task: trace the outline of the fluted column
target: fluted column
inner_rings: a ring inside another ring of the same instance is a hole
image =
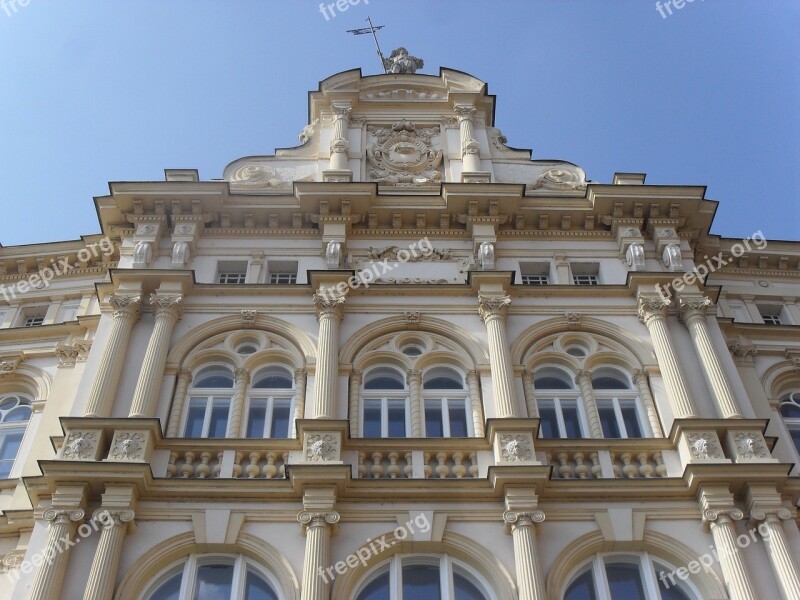
[[[461,143],[461,152],[463,164],[463,171],[468,172],[473,172],[480,171],[480,146],[475,137],[473,119],[477,111],[475,107],[470,105],[456,105],[454,109],[459,122]]]
[[[296,423],[298,419],[304,418],[307,375],[306,369],[300,368],[294,370],[295,396],[294,412],[292,421],[291,434],[293,438],[297,437]]]
[[[182,295],[166,295],[152,294],[150,300],[154,308],[155,320],[154,328],[146,350],[130,410],[129,417],[156,417],[156,410],[164,373],[169,346],[174,328],[181,315],[182,301]]]
[[[166,433],[166,437],[171,438],[177,437],[187,395],[188,388],[192,380],[192,372],[188,369],[179,369],[173,403],[169,417]]]
[[[120,377],[127,353],[129,338],[134,325],[139,317],[140,303],[141,299],[140,295],[111,295],[106,299],[113,309],[113,324],[109,339],[105,347],[86,405],[84,416],[91,417],[108,417],[111,413],[115,396],[117,391]]]
[[[647,375],[643,369],[638,369],[633,372],[633,380],[637,387],[640,399],[651,430],[653,438],[664,438],[658,414],[649,386]]]
[[[46,543],[45,552],[50,559],[43,561],[37,573],[29,596],[29,600],[53,600],[60,597],[65,573],[68,564],[71,547],[65,540],[72,540],[78,522],[84,518],[84,509],[65,509],[49,508],[43,514],[44,519],[50,522]]]
[[[538,406],[536,400],[534,386],[534,377],[532,372],[526,370],[523,374],[523,385],[528,415],[529,418],[538,418],[539,416]]]
[[[329,576],[324,572],[329,565],[331,526],[337,524],[340,518],[339,513],[334,511],[326,512],[301,511],[298,516],[298,520],[305,528],[306,538],[301,595],[301,600],[328,600]]]
[[[479,313],[486,327],[489,344],[489,354],[493,388],[495,399],[497,416],[501,418],[518,416],[517,404],[514,392],[513,370],[511,366],[510,352],[508,346],[506,328],[506,320],[507,308],[511,301],[509,296],[488,296],[480,295],[479,300]]]
[[[410,437],[417,438],[423,437],[423,429],[422,422],[424,411],[424,405],[422,397],[422,372],[419,370],[409,370],[407,373],[407,381],[409,386],[410,406],[410,414],[411,428]]]
[[[349,412],[350,438],[356,438],[360,437],[360,422],[361,412],[360,408],[361,388],[363,375],[363,371],[354,368],[350,376],[349,399]]]
[[[683,297],[679,297],[679,310],[680,318],[685,324],[688,329],[707,384],[720,414],[724,418],[742,418],[741,412],[726,373],[717,353],[720,349],[715,349],[711,341],[706,320],[706,309],[712,304],[710,299],[704,296],[696,297]]]
[[[469,393],[473,425],[473,429],[475,437],[485,437],[483,408],[480,391],[479,376],[477,369],[473,369],[467,372],[466,377]]]
[[[314,407],[312,418],[321,418],[330,419],[335,418],[337,389],[338,366],[339,325],[343,316],[344,297],[330,298],[320,294],[315,294],[313,299],[319,324],[317,363],[315,382]]]
[[[246,398],[247,387],[250,380],[250,370],[240,367],[235,370],[235,387],[230,410],[228,423],[226,431],[226,438],[238,438],[242,437],[241,428],[242,430],[243,411]]]
[[[592,385],[592,375],[590,370],[582,370],[577,373],[576,380],[579,386],[587,418],[589,430],[589,434],[591,438],[603,438],[604,436],[594,395]]]
[[[133,510],[111,511],[104,509],[100,509],[94,513],[94,519],[102,524],[100,537],[86,585],[83,600],[112,600],[123,543],[129,524],[135,519]]]
[[[337,104],[333,104],[332,109],[334,115],[332,137],[330,148],[330,170],[346,170],[349,168],[348,161],[348,155],[349,143],[347,139],[347,132],[349,120],[352,110],[351,105]]]
[[[537,510],[526,512],[519,512],[508,510],[503,515],[504,520],[511,530],[513,541],[519,600],[546,600],[543,574],[541,569],[536,537],[535,524],[543,522],[545,518],[544,512]]]
[[[787,540],[782,521],[792,521],[792,512],[785,508],[775,511],[768,512],[756,509],[751,511],[751,518],[756,521],[761,521],[757,529],[764,539],[771,564],[782,593],[784,600],[796,600],[800,598],[800,574]]]
[[[731,600],[758,600],[752,581],[736,542],[737,535],[734,522],[743,519],[743,512],[737,508],[731,508],[724,511],[713,509],[706,509],[703,515],[704,519],[709,525],[722,569],[723,577]]]
[[[668,299],[657,296],[640,296],[638,300],[638,309],[639,319],[645,324],[652,338],[654,349],[665,384],[675,418],[687,418],[696,417],[696,411],[686,386],[686,379],[677,357],[673,341],[667,325],[666,310],[670,303]]]

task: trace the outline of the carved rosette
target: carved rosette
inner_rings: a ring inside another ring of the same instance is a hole
[[[535,524],[544,522],[546,517],[544,512],[539,510],[523,511],[506,510],[503,514],[503,519],[507,526],[509,526],[513,529],[521,527],[532,526]]]
[[[327,527],[336,525],[340,520],[340,514],[335,511],[320,512],[303,510],[299,513],[297,517],[298,522],[303,526],[304,531],[312,527]]]
[[[499,436],[498,442],[500,462],[510,463],[519,462],[530,462],[534,460],[532,434],[528,433],[504,433]]]
[[[121,462],[143,462],[145,459],[145,454],[147,447],[147,436],[146,432],[136,431],[116,431],[111,449],[109,453],[109,460]]]
[[[103,433],[99,430],[69,430],[61,450],[60,460],[83,461],[93,461],[98,460],[100,438]]]
[[[345,297],[341,296],[332,298],[319,294],[314,294],[313,298],[317,319],[328,318],[332,318],[338,320],[342,320],[344,309]]]
[[[670,299],[659,296],[639,296],[638,301],[638,316],[640,321],[646,325],[655,319],[664,319],[666,315],[666,311],[671,303]]]
[[[306,462],[331,462],[338,461],[340,457],[340,439],[338,435],[329,433],[310,433],[306,432],[304,443],[304,458]]]
[[[511,301],[510,296],[486,296],[480,295],[478,300],[479,304],[479,313],[482,321],[486,322],[493,319],[505,319],[507,315],[507,311]]]
[[[129,319],[138,319],[140,312],[141,295],[125,295],[113,294],[108,296],[106,300],[111,306],[113,310],[113,314],[114,318]]]
[[[712,301],[708,298],[704,296],[688,296],[690,297],[681,296],[678,300],[679,318],[683,321],[687,322],[695,318],[704,319],[708,308],[712,305]]]

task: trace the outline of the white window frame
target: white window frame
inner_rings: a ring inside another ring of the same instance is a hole
[[[217,262],[217,276],[215,280],[217,284],[236,285],[241,285],[246,283],[246,281],[249,264],[247,260],[234,260],[228,261],[226,260]]]
[[[288,430],[285,438],[273,438],[276,439],[286,439],[291,438],[292,428],[292,420],[295,408],[295,395],[294,390],[286,390],[275,388],[266,388],[262,389],[269,394],[260,394],[261,389],[254,389],[251,393],[247,400],[246,415],[243,425],[242,437],[246,436],[250,417],[250,412],[256,403],[262,404],[266,405],[264,430],[260,438],[258,437],[248,439],[272,439],[271,434],[273,426],[273,414],[276,402],[287,401],[289,409]]]
[[[230,410],[232,402],[232,396],[221,397],[221,395],[213,394],[206,397],[190,394],[187,400],[182,429],[183,433],[182,437],[186,437],[186,426],[188,422],[189,413],[193,403],[196,404],[200,401],[205,401],[205,408],[202,433],[200,438],[205,439],[222,439],[220,438],[209,438],[209,430],[213,408],[216,403],[227,403],[228,415],[226,422],[226,430],[230,419]]]
[[[800,431],[800,417],[788,417],[783,415],[780,408],[785,404],[790,404],[800,408],[800,391],[793,391],[780,397],[778,405],[778,411],[789,433],[790,439],[798,454],[800,454],[800,450],[792,435],[792,431]]]
[[[281,272],[274,273],[269,273],[269,283],[274,285],[283,284],[297,284],[297,273]]]
[[[371,401],[380,401],[381,419],[381,439],[390,439],[388,435],[389,429],[389,424],[388,409],[390,401],[397,402],[402,401],[404,406],[405,428],[406,438],[410,437],[410,415],[409,398],[407,393],[399,390],[395,393],[374,394],[380,390],[367,390],[362,402],[361,427],[361,438],[365,437],[364,431],[366,402]],[[393,439],[404,439],[402,438],[390,438]],[[367,394],[372,391],[373,394]]]
[[[619,392],[612,390],[610,395],[605,394],[606,390],[594,390],[596,404],[599,412],[601,408],[607,408],[609,404],[613,408],[618,427],[620,431],[620,438],[604,438],[607,439],[641,439],[653,437],[643,417],[643,413],[640,399],[637,394],[633,391],[626,393],[622,390]],[[622,413],[622,404],[631,405],[634,407],[638,424],[642,434],[641,438],[633,438],[629,437]]]
[[[577,392],[571,393],[567,390],[552,390],[559,393],[547,394],[547,390],[540,391],[535,389],[535,399],[537,404],[537,408],[541,409],[542,404],[550,402],[555,410],[559,432],[559,438],[546,438],[542,437],[539,439],[583,439],[587,438],[588,427],[585,412],[584,402]],[[579,422],[581,437],[577,438],[566,438],[566,428],[561,405],[562,401],[576,404]],[[563,392],[567,392],[570,397],[565,398]]]
[[[757,305],[758,311],[764,324],[773,325],[783,325],[788,324],[784,312],[784,307],[781,305]]]
[[[33,401],[28,394],[13,392],[0,394],[0,401],[11,397],[15,397],[19,399],[19,403],[10,410],[13,410],[24,404],[32,410],[29,418],[25,421],[0,422],[0,445],[4,439],[8,435],[16,433],[22,433],[21,437],[19,447],[13,459],[3,459],[0,462],[10,462],[9,475],[6,479],[14,479],[15,468],[21,452],[25,446],[25,438],[29,424],[33,415]],[[4,479],[0,477],[0,482]]]
[[[403,566],[422,566],[426,565],[438,567],[439,571],[440,591],[442,600],[455,600],[455,590],[454,573],[456,568],[459,574],[481,590],[491,600],[498,600],[489,582],[473,568],[466,564],[446,554],[394,554],[388,562],[390,600],[415,600],[402,597],[402,572]],[[387,562],[382,562],[366,574],[355,588],[356,592],[352,598],[357,598],[372,581],[383,574],[387,566]]]
[[[466,395],[450,396],[442,396],[430,393],[437,390],[430,390],[423,394],[423,422],[426,430],[424,435],[428,436],[427,429],[427,419],[425,414],[429,403],[439,403],[438,410],[440,410],[442,415],[442,422],[443,438],[452,438],[450,427],[450,402],[460,402],[460,408],[463,407],[466,419],[467,433],[467,437],[473,437],[474,433],[472,420],[471,405],[470,399]],[[441,392],[449,392],[450,390],[438,390]],[[451,391],[457,393],[458,390]]]
[[[164,584],[180,572],[181,576],[181,582],[179,596],[181,600],[194,598],[197,585],[197,575],[199,567],[207,565],[233,565],[231,600],[235,600],[244,597],[247,572],[249,568],[253,570],[269,584],[278,598],[284,598],[281,586],[274,576],[256,563],[240,554],[214,554],[202,555],[192,554],[185,559],[172,565],[163,571],[149,588],[145,599],[150,600],[159,589]]]

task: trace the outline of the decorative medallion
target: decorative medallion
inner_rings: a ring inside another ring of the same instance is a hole
[[[442,178],[441,167],[443,156],[442,150],[433,148],[432,137],[440,133],[440,126],[417,129],[414,124],[404,119],[396,122],[389,128],[368,126],[368,131],[375,141],[367,147],[367,159],[369,164],[368,175],[370,180],[396,185],[416,185],[440,182]]]

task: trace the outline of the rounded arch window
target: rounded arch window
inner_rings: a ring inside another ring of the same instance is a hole
[[[689,585],[676,576],[676,569],[652,557],[647,552],[639,555],[596,555],[576,573],[564,594],[564,600],[614,600],[620,598],[634,598],[638,600],[694,600],[700,597]]]
[[[592,386],[594,390],[629,390],[631,386],[628,376],[615,369],[607,368],[603,368],[592,374]]]
[[[473,435],[472,413],[463,375],[453,367],[434,367],[426,372],[423,379],[423,397],[425,421],[425,436],[441,438],[458,437],[469,437]]]
[[[800,391],[794,391],[786,394],[780,398],[779,403],[781,414],[794,443],[799,453],[800,451]]]
[[[219,389],[230,388],[234,388],[234,376],[230,369],[220,366],[212,366],[204,368],[198,372],[194,379],[193,387],[200,389],[211,389],[215,388]]]
[[[188,597],[194,600],[281,600],[277,591],[278,587],[273,578],[251,561],[241,556],[205,556],[191,555],[185,561],[167,570],[144,596],[145,600],[181,600]]]
[[[538,390],[569,390],[574,389],[571,375],[561,369],[553,367],[545,367],[534,372],[534,387]]]
[[[293,378],[291,373],[287,368],[278,366],[264,368],[254,376],[252,387],[256,389],[289,389],[293,387]]]
[[[454,560],[449,555],[433,556],[407,555],[396,555],[374,570],[359,587],[354,599],[359,600],[417,600],[430,598],[456,600],[490,600],[489,585],[471,569],[459,561]]]
[[[453,368],[447,367],[437,367],[427,372],[424,377],[423,386],[424,390],[460,390],[464,389],[464,385],[463,376]]]
[[[369,390],[405,390],[405,377],[398,371],[388,367],[381,367],[372,370],[366,375],[364,383],[364,389]]]
[[[32,413],[32,404],[29,398],[20,394],[10,394],[0,396],[0,479],[5,479],[9,477],[21,445],[29,421]]]
[[[600,419],[604,437],[609,438],[643,438],[648,430],[642,415],[641,403],[637,393],[633,390],[629,376],[616,368],[604,367],[595,371],[592,375],[592,388],[595,396],[598,414]]]

